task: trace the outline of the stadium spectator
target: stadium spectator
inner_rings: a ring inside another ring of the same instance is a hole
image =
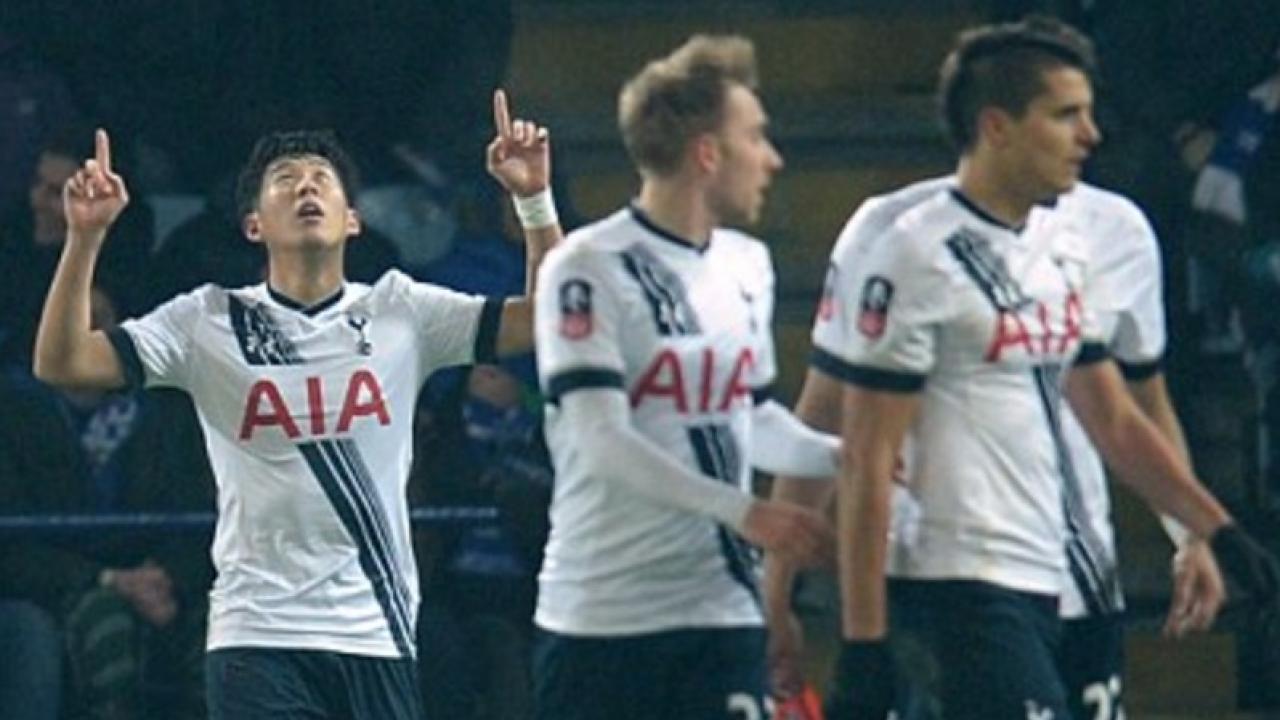
[[[61,187],[79,166],[79,159],[93,147],[85,138],[92,135],[91,130],[78,124],[54,130],[38,153],[32,176],[27,180],[27,202],[0,225],[0,267],[23,270],[8,273],[5,282],[0,284],[0,303],[6,310],[0,317],[0,357],[12,362],[29,365],[40,310],[66,237],[66,226],[61,203]],[[96,282],[107,291],[120,311],[125,314],[136,311],[147,293],[148,277],[147,260],[151,245],[150,218],[143,207],[124,214],[112,233],[110,249],[105,252]]]
[[[0,657],[6,658],[6,662],[0,664],[0,715],[11,720],[59,720],[62,706],[63,639],[56,620],[50,612],[32,602],[7,598],[9,590],[0,579]],[[0,455],[0,477],[12,477],[12,473],[2,465],[8,461]]]
[[[430,533],[431,572],[424,574],[422,646],[443,650],[423,659],[422,672],[428,717],[515,720],[532,717],[531,649],[536,578],[547,533],[547,512],[551,491],[551,466],[541,434],[539,399],[507,366],[477,364],[466,376],[460,388],[436,406],[419,450],[415,474],[430,504],[494,507],[500,512],[498,521],[445,526]]]
[[[61,77],[33,57],[30,47],[6,25],[6,17],[0,13],[0,218],[7,217],[21,207],[40,151],[52,133],[76,121],[78,112]],[[17,18],[7,18],[11,24]]]
[[[56,617],[67,647],[72,716],[122,720],[152,715],[192,719],[204,717],[201,652],[207,593],[212,575],[208,562],[208,533],[181,533],[154,537],[114,534],[88,539],[79,535],[55,536],[36,533],[8,540],[0,548],[0,596],[24,599]],[[26,368],[7,365],[0,386],[0,506],[16,514],[53,514],[212,511],[213,486],[195,417],[184,396],[171,392],[56,390],[32,379]],[[105,291],[93,290],[93,326],[106,330],[116,325],[115,307]]]

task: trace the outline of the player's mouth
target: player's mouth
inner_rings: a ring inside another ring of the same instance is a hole
[[[317,203],[313,201],[306,201],[300,204],[296,212],[296,216],[300,219],[306,220],[315,219],[322,219],[325,214],[323,208]]]

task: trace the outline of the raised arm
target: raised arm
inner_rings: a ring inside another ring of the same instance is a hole
[[[121,362],[104,332],[92,329],[90,319],[90,294],[96,261],[109,228],[129,202],[129,196],[123,179],[112,170],[109,136],[99,128],[95,138],[95,157],[88,160],[66,183],[63,190],[63,201],[67,224],[67,237],[44,306],[37,333],[33,371],[41,380],[63,387],[111,389],[125,385],[125,377]]]
[[[511,120],[505,91],[495,90],[493,101],[495,136],[487,149],[487,170],[512,196],[525,236],[526,260],[526,291],[523,297],[508,300],[504,306],[498,332],[497,349],[498,355],[510,355],[531,351],[533,344],[533,299],[538,268],[545,256],[563,237],[550,188],[551,167],[549,130],[533,122],[520,119]]]

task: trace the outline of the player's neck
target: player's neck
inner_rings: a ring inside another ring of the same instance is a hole
[[[957,172],[959,190],[967,199],[993,218],[1012,228],[1018,228],[1024,225],[1036,202],[1001,173],[992,162],[976,162],[968,156],[961,159]]]
[[[311,305],[331,297],[342,287],[344,280],[344,269],[341,255],[326,261],[320,259],[295,256],[284,259],[273,257],[269,260],[268,283],[272,290],[305,307]]]
[[[647,179],[643,184],[635,204],[658,227],[699,247],[705,246],[717,223],[706,204],[703,193],[678,179],[668,180],[657,180]]]

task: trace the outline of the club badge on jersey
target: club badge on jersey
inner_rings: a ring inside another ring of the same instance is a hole
[[[592,286],[582,279],[572,279],[564,282],[559,288],[560,320],[560,335],[571,340],[580,340],[590,336],[593,331],[592,308]]]
[[[866,280],[862,292],[857,326],[860,332],[867,337],[874,340],[880,338],[884,333],[887,323],[888,310],[894,294],[894,285],[887,278],[877,275],[872,275]]]
[[[347,318],[348,325],[358,333],[357,352],[361,355],[368,356],[372,354],[372,345],[367,336],[366,331],[369,321],[369,317],[362,314],[348,313]]]

